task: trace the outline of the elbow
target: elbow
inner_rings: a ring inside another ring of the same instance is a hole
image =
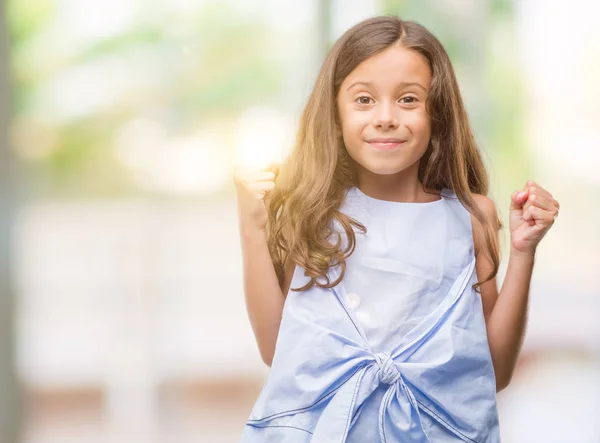
[[[264,357],[262,357],[262,361],[269,367],[271,367],[272,363],[272,358]]]
[[[511,374],[507,374],[506,376],[496,378],[496,391],[497,393],[507,388],[511,381],[512,377],[512,372]]]
[[[264,363],[269,367],[271,367],[273,359],[273,352],[271,352],[267,350],[262,350],[261,348],[260,352],[261,358]]]

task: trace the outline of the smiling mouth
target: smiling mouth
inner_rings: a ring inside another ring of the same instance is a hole
[[[405,140],[395,139],[386,139],[388,140],[380,139],[374,139],[366,142],[374,148],[380,150],[391,150],[397,148],[402,145],[406,142]]]

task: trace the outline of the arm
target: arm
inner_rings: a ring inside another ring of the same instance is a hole
[[[266,232],[268,216],[266,208],[265,199],[274,188],[274,182],[277,174],[276,169],[269,171],[248,171],[238,170],[234,176],[237,193],[240,234],[243,260],[243,282],[246,306],[249,318],[262,360],[270,367],[272,361],[281,320],[285,297],[288,290],[294,268],[293,264],[288,262],[285,266],[283,287],[281,289],[268,248]]]
[[[539,242],[554,222],[554,217],[558,210],[558,203],[547,191],[530,181],[522,194],[513,193],[510,210],[511,247],[507,272],[499,295],[495,278],[480,287],[489,345],[497,381],[497,392],[507,387],[512,377],[523,342],[526,328],[530,285],[534,264],[535,251]],[[491,261],[484,248],[483,229],[473,216],[475,248],[479,251],[476,264],[478,278],[485,278],[492,269]],[[495,223],[497,212],[494,202],[485,196],[475,195],[475,200],[488,222]],[[497,232],[494,241],[498,244]]]
[[[496,378],[497,391],[504,389],[510,382],[524,338],[526,325],[529,294],[529,288],[533,266],[533,257],[529,260],[525,257],[511,254],[507,271],[502,288],[498,294],[496,278],[484,283],[480,288],[488,340]],[[490,257],[485,248],[484,232],[482,227],[475,217],[472,217],[475,248],[477,252],[476,267],[478,279],[484,279],[492,271],[493,267]],[[474,195],[475,201],[484,214],[485,218],[491,223],[495,222],[497,215],[496,207],[493,201],[487,197],[480,195]],[[498,232],[496,233],[495,242],[499,244]]]
[[[240,225],[243,257],[244,293],[248,314],[262,360],[266,365],[271,366],[280,325],[285,298],[284,294],[288,291],[294,268],[293,263],[288,261],[285,268],[283,288],[280,287],[268,249],[265,231]]]

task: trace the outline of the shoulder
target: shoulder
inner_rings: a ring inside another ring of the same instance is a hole
[[[500,229],[501,225],[499,220],[497,207],[494,201],[489,197],[484,195],[472,193],[471,195],[474,201],[476,206],[482,214],[484,219],[491,226]],[[481,227],[481,222],[472,212],[471,216],[472,222],[474,227]]]
[[[497,207],[493,199],[485,195],[475,194],[471,194],[476,206],[482,214],[485,223],[497,232],[500,229],[501,225],[498,215]],[[471,212],[471,219],[473,230],[473,236],[475,249],[476,251],[480,250],[482,245],[485,244],[485,225]]]
[[[471,193],[470,195],[476,207],[483,216],[492,226],[499,221],[497,208],[495,202],[489,197],[481,194]],[[466,215],[466,219],[470,219],[473,229],[481,225],[481,223],[472,210],[470,210],[464,202],[460,200],[455,192],[449,189],[442,191],[442,194],[446,199],[462,209]]]
[[[472,196],[474,201],[476,205],[480,210],[483,214],[485,218],[493,220],[497,217],[497,210],[495,202],[490,198],[484,195],[474,193]]]

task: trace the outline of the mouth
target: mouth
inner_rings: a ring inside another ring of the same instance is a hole
[[[372,139],[366,141],[374,148],[380,150],[391,150],[399,147],[407,141],[405,140],[393,138],[376,138]]]

